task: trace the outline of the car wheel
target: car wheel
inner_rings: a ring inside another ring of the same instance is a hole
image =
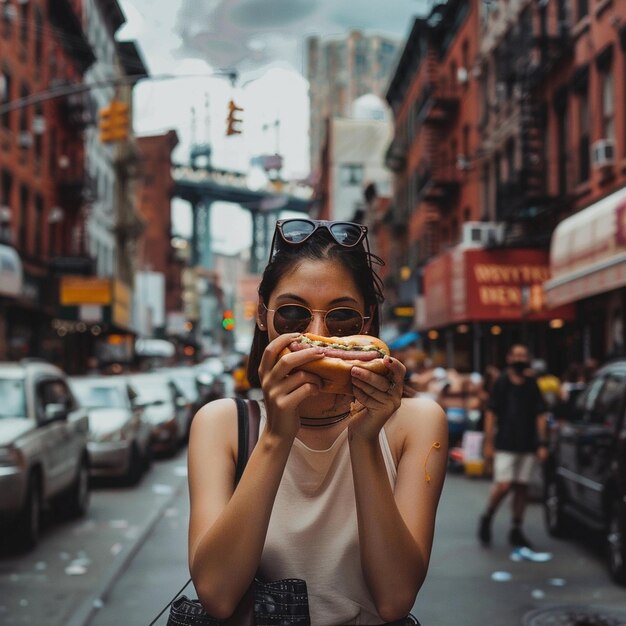
[[[615,497],[610,504],[609,511],[607,533],[607,556],[609,569],[611,576],[615,582],[626,586],[626,519],[622,508],[619,499]]]
[[[83,516],[88,511],[90,496],[89,467],[87,459],[84,456],[81,460],[76,477],[66,497],[66,505],[64,509],[67,514],[70,518],[78,518]]]
[[[35,547],[39,540],[41,525],[42,503],[41,485],[39,478],[36,474],[31,474],[28,484],[28,488],[22,510],[16,522],[15,529],[15,537],[19,548],[25,550],[29,550]]]
[[[544,510],[546,527],[550,535],[557,538],[566,536],[568,528],[568,522],[564,507],[563,491],[556,475],[552,471],[546,474],[544,489]]]
[[[136,485],[141,478],[144,468],[144,464],[138,449],[136,445],[133,445],[130,452],[128,468],[125,478],[125,482],[129,485]]]

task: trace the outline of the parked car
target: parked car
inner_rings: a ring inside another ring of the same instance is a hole
[[[170,378],[179,389],[183,392],[189,403],[189,419],[191,420],[197,411],[204,403],[200,392],[201,386],[196,373],[193,367],[185,366],[177,366],[179,367],[161,368],[155,371],[164,374]]]
[[[144,409],[136,405],[135,400],[138,394],[125,378],[117,376],[70,377],[70,386],[81,405],[87,409],[89,420],[89,436],[88,447],[91,477],[119,477],[129,484],[136,484],[150,464],[152,456],[152,452],[150,444],[151,426],[143,417]]]
[[[155,452],[175,453],[188,434],[190,420],[187,400],[183,393],[171,379],[163,373],[155,372],[128,375],[126,379],[137,392],[136,405],[144,409],[144,417],[151,427],[151,449]]]
[[[226,370],[221,357],[209,357],[194,367],[200,386],[200,390],[203,404],[218,399],[229,396],[229,384],[232,378]]]
[[[0,522],[19,546],[26,549],[34,547],[39,540],[41,515],[43,507],[55,504],[69,517],[80,517],[87,511],[89,503],[88,426],[87,413],[74,398],[63,371],[52,365],[41,361],[25,360],[21,362],[0,363]]]
[[[544,498],[546,526],[553,536],[566,536],[572,518],[590,529],[600,532],[605,539],[609,572],[616,582],[626,585],[626,359],[611,363],[600,369],[567,413],[561,411],[550,433],[550,455],[545,467],[545,487]]]

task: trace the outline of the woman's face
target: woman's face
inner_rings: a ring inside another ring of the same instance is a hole
[[[339,307],[350,307],[356,309],[365,317],[371,313],[365,310],[364,300],[349,272],[339,261],[320,260],[303,262],[282,277],[274,289],[266,306],[274,310],[285,304],[301,304],[311,309],[325,311]],[[314,312],[312,321],[305,332],[326,336],[332,335],[324,325],[324,312]],[[274,313],[267,311],[267,328],[270,342],[278,336],[273,324]],[[370,320],[367,320],[361,332],[363,334],[369,330]]]

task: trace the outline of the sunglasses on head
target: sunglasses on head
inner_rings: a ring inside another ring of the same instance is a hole
[[[289,245],[298,245],[303,243],[311,237],[318,229],[323,228],[327,230],[336,243],[343,247],[352,248],[356,246],[364,240],[369,250],[367,235],[368,230],[366,226],[351,222],[316,220],[300,218],[277,220],[270,252],[270,259],[272,258],[275,248],[277,234],[283,242]]]
[[[325,326],[331,336],[344,336],[361,334],[366,320],[371,319],[361,314],[358,310],[348,307],[339,307],[328,310],[315,310],[299,304],[284,304],[272,310],[263,305],[266,311],[273,313],[273,325],[276,332],[282,334],[297,332],[304,333],[311,323],[314,313],[322,313]]]

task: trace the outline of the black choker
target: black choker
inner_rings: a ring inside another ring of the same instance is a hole
[[[344,420],[350,415],[351,411],[349,410],[343,413],[333,416],[317,418],[307,417],[301,417],[300,420],[301,427],[308,428],[315,428],[331,426]]]

